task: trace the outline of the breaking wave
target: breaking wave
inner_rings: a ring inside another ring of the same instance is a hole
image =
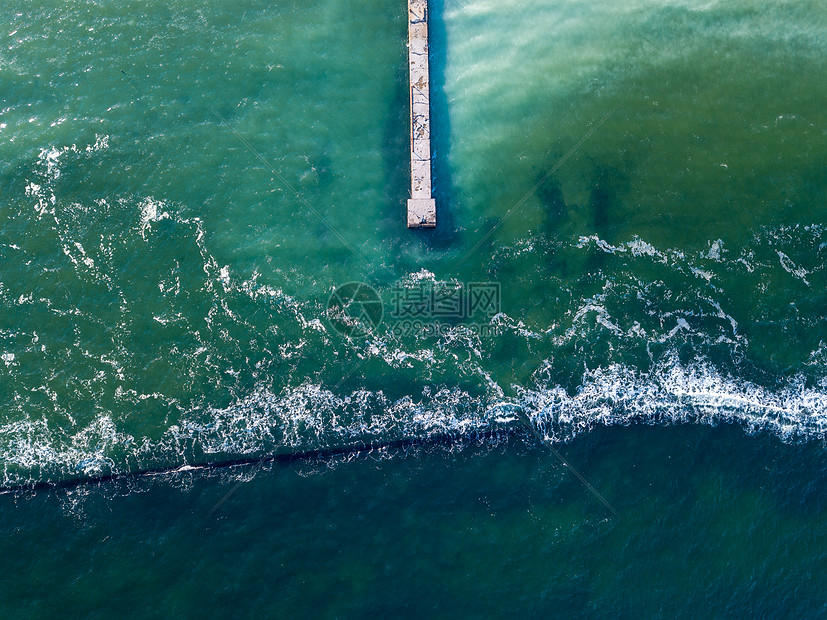
[[[368,443],[451,436],[460,437],[521,426],[515,411],[525,413],[550,442],[568,441],[597,427],[637,424],[658,425],[738,423],[747,433],[769,432],[786,442],[824,440],[827,429],[827,379],[809,387],[801,376],[775,391],[722,374],[704,361],[685,366],[674,356],[646,373],[620,364],[589,371],[573,395],[561,387],[520,389],[517,398],[479,399],[459,389],[445,389],[418,399],[407,397],[393,401],[381,392],[358,391],[342,397],[318,385],[307,384],[276,395],[264,387],[226,407],[189,416],[166,430],[158,441],[141,440],[120,432],[110,416],[103,416],[74,435],[51,428],[46,420],[17,422],[0,426],[0,443],[3,447],[4,487],[54,480],[89,477],[210,463],[230,458],[256,459],[289,452]]]
[[[505,309],[490,320],[502,338],[485,339],[457,324],[434,339],[419,335],[395,336],[389,327],[358,342],[336,337],[324,320],[325,287],[303,297],[266,283],[258,272],[239,274],[213,255],[203,221],[173,203],[147,196],[68,200],[60,195],[61,161],[95,156],[109,147],[109,140],[100,136],[91,146],[44,149],[38,157],[34,180],[27,181],[19,218],[37,224],[27,239],[0,238],[0,254],[25,277],[0,282],[0,307],[17,322],[0,330],[0,386],[4,391],[5,416],[0,426],[1,485],[9,487],[216,463],[355,444],[463,436],[519,427],[524,413],[549,441],[568,441],[596,427],[636,424],[738,424],[748,433],[768,432],[787,442],[824,439],[827,428],[827,344],[822,340],[825,230],[817,225],[760,230],[747,248],[730,248],[719,238],[697,253],[656,247],[641,238],[611,244],[595,235],[550,243],[545,238],[528,238],[496,252],[492,264],[527,259],[535,266],[567,261],[571,271],[590,256],[602,259],[556,291],[554,309],[535,317],[546,296],[517,311]],[[810,353],[789,372],[768,372],[769,382],[752,377],[746,353],[762,336],[749,328],[758,322],[781,333],[790,325]],[[753,280],[759,295],[776,294],[778,310],[754,317],[751,300],[726,293],[736,283]],[[509,375],[510,359],[502,360],[504,348],[515,358],[527,351],[541,360],[529,375]],[[421,270],[402,277],[402,287],[439,282],[433,271]],[[387,298],[392,286],[376,287]]]

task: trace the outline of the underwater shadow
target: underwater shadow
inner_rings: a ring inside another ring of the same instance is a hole
[[[429,0],[429,50],[430,84],[431,134],[433,188],[433,193],[437,206],[437,228],[431,231],[422,231],[418,233],[433,248],[446,248],[454,245],[457,236],[454,204],[452,204],[453,194],[453,173],[451,165],[451,123],[449,102],[446,91],[446,73],[450,51],[445,20],[446,0]]]

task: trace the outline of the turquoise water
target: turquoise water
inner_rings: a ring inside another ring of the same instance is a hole
[[[640,616],[824,615],[824,440],[827,427],[827,141],[825,135],[827,8],[818,2],[692,1],[586,2],[435,0],[431,3],[433,148],[438,230],[407,231],[404,212],[409,184],[405,6],[393,2],[227,3],[6,2],[0,52],[0,458],[2,465],[3,617],[196,614],[350,616],[366,614]],[[497,309],[482,316],[398,316],[396,303],[423,290],[467,289],[473,282],[499,287]],[[349,281],[365,283],[383,303],[384,321],[345,333],[330,313],[331,294]],[[412,439],[418,445],[274,464],[274,455]],[[553,450],[524,428],[525,419]]]

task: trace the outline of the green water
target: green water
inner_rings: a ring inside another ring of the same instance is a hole
[[[824,441],[827,424],[827,118],[827,6],[819,2],[579,1],[431,1],[432,115],[437,231],[404,229],[408,181],[407,13],[399,2],[173,2],[6,2],[0,40],[0,425],[2,617],[223,616],[512,615],[543,616],[820,616],[825,613]],[[499,305],[485,316],[442,318],[440,333],[412,328],[393,312],[399,296],[472,284],[498,285]],[[343,333],[328,311],[331,293],[349,281],[368,284],[385,306],[382,323]],[[286,464],[260,462],[280,453],[449,435],[458,441]],[[524,430],[513,434],[525,417],[571,467]],[[201,465],[246,460],[250,465],[204,470]]]

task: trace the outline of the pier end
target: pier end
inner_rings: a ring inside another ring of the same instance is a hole
[[[409,199],[407,202],[407,224],[408,228],[434,228],[436,225],[436,207],[435,200],[431,198],[429,199]]]

